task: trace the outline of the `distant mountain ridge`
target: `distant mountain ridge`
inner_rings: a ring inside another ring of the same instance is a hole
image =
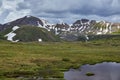
[[[103,34],[111,34],[113,32],[118,31],[116,30],[120,29],[120,23],[113,23],[104,21],[100,21],[98,22],[94,20],[88,21],[90,20],[81,19],[83,20],[79,20],[74,23],[73,24],[73,28],[76,27],[77,27],[80,32],[83,32],[87,34],[98,34],[96,35]]]
[[[20,27],[18,29],[23,29],[19,31],[24,31],[22,30],[25,29],[26,29],[26,33],[27,32],[27,28],[23,28],[24,26],[29,26],[27,27],[29,30],[29,27],[32,29],[36,28],[37,27],[41,28],[41,30],[38,31],[45,31],[43,30],[42,29],[46,29],[45,34],[47,35],[48,33],[53,35],[53,34],[60,37],[61,39],[71,41],[77,40],[80,35],[81,37],[81,35],[86,37],[86,39],[90,39],[88,37],[88,35],[106,35],[115,33],[120,34],[116,32],[118,32],[120,31],[120,23],[115,23],[104,21],[89,20],[87,19],[76,20],[72,25],[69,25],[66,23],[51,24],[47,21],[42,19],[40,19],[36,17],[28,15],[28,16],[23,17],[5,24],[0,24],[0,34],[4,36],[5,37],[6,37],[5,35],[9,34],[9,36],[13,36],[13,38],[16,36],[20,38],[20,37],[13,33],[11,32],[15,32],[18,33],[17,31],[12,29],[16,26]],[[34,37],[35,39],[32,40],[30,37],[31,40],[30,41],[38,40],[38,35],[37,38],[35,37]],[[33,34],[35,33],[30,34],[30,35],[34,34],[34,36],[35,36],[39,33]],[[17,41],[24,41],[24,39],[19,40],[19,38]],[[52,41],[56,41],[55,39]],[[49,41],[51,40],[47,40],[45,41]],[[29,31],[33,32],[31,30]],[[27,38],[28,34],[26,36]],[[43,36],[42,34],[41,38]],[[27,41],[29,41],[28,38]],[[11,38],[10,40],[12,41]],[[32,26],[33,28],[31,28]],[[14,34],[14,36],[12,35]],[[49,37],[48,35],[47,37]],[[13,40],[15,41],[17,40]],[[24,32],[25,34],[25,31]],[[19,32],[20,33],[22,32]]]

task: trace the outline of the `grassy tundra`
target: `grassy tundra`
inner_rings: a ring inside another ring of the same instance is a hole
[[[97,40],[99,41],[83,42],[51,42],[47,43],[44,42],[40,43],[36,42],[26,43],[15,43],[4,41],[0,41],[0,80],[20,80],[22,79],[17,77],[24,77],[31,78],[35,76],[37,76],[35,77],[41,76],[45,78],[53,77],[54,78],[63,78],[63,73],[64,71],[69,69],[70,68],[77,68],[82,65],[85,64],[93,64],[106,61],[109,62],[120,62],[120,44],[119,40]]]

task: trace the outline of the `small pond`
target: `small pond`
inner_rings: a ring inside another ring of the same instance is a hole
[[[64,75],[65,80],[120,80],[120,63],[112,62],[104,62],[102,63],[101,63],[93,65],[89,65],[89,64],[81,66],[79,69],[70,69],[70,70],[65,72]]]

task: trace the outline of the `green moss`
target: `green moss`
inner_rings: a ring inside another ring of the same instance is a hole
[[[94,76],[96,74],[89,72],[88,73],[87,71],[86,76]]]
[[[68,58],[63,58],[62,61],[69,62],[71,60]]]

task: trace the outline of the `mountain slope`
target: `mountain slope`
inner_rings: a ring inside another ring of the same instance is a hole
[[[78,20],[74,22],[71,26],[65,26],[65,24],[60,24],[62,25],[56,26],[58,27],[58,31],[60,32],[59,34],[62,39],[69,41],[73,41],[78,40],[79,37],[79,40],[81,36],[81,39],[85,39],[88,40],[89,39],[89,35],[110,35],[114,34],[116,35],[120,35],[119,30],[120,32],[120,23],[114,23],[103,21],[90,20],[86,19],[80,19],[82,20]],[[64,30],[63,28],[64,26]]]
[[[11,28],[8,28],[0,32],[1,35],[0,36],[1,39],[6,39],[13,42],[19,42],[17,41],[24,42],[37,41],[41,42],[44,41],[42,42],[47,41],[60,41],[60,38],[51,32],[43,28],[35,26],[31,26],[26,25],[22,26],[15,26]]]
[[[46,20],[40,19],[36,17],[32,16],[27,16],[20,18],[16,20],[10,22],[2,25],[1,30],[1,31],[11,27],[18,26],[26,25],[31,26],[36,26],[48,29],[50,29],[52,25],[47,22]]]
[[[78,32],[79,31],[80,33],[89,34],[101,35],[104,34],[110,34],[119,30],[120,28],[120,23],[114,23],[103,21],[97,21],[93,20],[81,19],[82,20],[77,20],[74,24],[73,22],[72,28],[76,28]]]
[[[41,24],[42,27],[43,25],[42,21],[38,18],[31,16],[26,16],[22,18],[20,18],[11,22],[7,23],[2,26],[7,27],[12,27],[18,25],[16,26],[25,25],[38,26],[38,23]]]
[[[15,31],[15,32],[17,35],[12,39],[17,40],[24,42],[31,41],[41,41],[39,42],[44,41],[59,41],[60,39],[52,33],[43,28],[41,28],[33,26],[22,26],[22,27]]]

